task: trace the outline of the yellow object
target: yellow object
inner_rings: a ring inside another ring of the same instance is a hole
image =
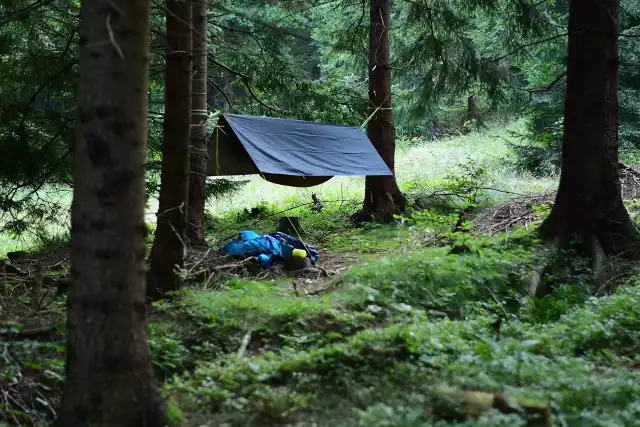
[[[306,251],[299,249],[293,249],[292,253],[294,257],[306,258],[307,254]]]

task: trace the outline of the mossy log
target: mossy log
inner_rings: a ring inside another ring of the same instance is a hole
[[[493,408],[505,414],[516,413],[525,418],[528,426],[549,426],[551,422],[551,412],[548,405],[538,402],[520,398],[507,400],[503,395],[479,391],[464,390],[446,385],[442,385],[437,388],[435,409],[438,416],[447,419],[463,419],[476,418]]]

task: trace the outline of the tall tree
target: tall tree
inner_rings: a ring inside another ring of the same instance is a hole
[[[187,0],[168,0],[166,7],[166,30],[167,48],[166,53],[164,134],[162,168],[156,233],[150,256],[151,264],[148,276],[147,294],[152,299],[160,298],[168,292],[181,288],[181,279],[174,269],[183,267],[186,249],[185,237],[188,197],[188,183],[191,115],[191,72],[192,68],[191,47],[192,34],[191,25],[191,2]]]
[[[146,227],[144,222],[145,170],[147,131],[147,106],[149,27],[149,2],[145,0],[113,0],[108,2],[84,1],[81,6],[79,77],[77,92],[77,120],[74,152],[71,254],[72,280],[68,297],[68,335],[66,373],[63,398],[57,421],[57,426],[160,427],[166,425],[164,408],[150,368],[146,333],[144,272]]]
[[[369,64],[368,62],[370,115],[367,125],[367,135],[380,155],[394,175],[390,176],[366,176],[364,206],[357,216],[359,220],[391,221],[394,214],[399,213],[404,209],[406,201],[397,184],[395,177],[394,165],[395,159],[395,134],[394,117],[392,109],[391,88],[390,45],[389,41],[391,0],[370,0]]]
[[[207,0],[192,0],[193,52],[192,97],[191,101],[192,113],[190,160],[190,169],[188,189],[188,215],[186,236],[191,244],[201,245],[205,244],[204,233],[205,189],[208,156],[207,147],[207,132],[206,122],[208,115],[207,101],[208,97],[208,45],[207,41],[208,29],[207,13],[208,9]]]
[[[566,96],[564,115],[564,129],[561,178],[555,204],[549,216],[540,227],[540,231],[558,247],[572,246],[593,257],[596,262],[608,254],[628,256],[637,256],[636,251],[640,246],[640,234],[630,218],[622,200],[619,178],[618,139],[618,34],[619,0],[582,0],[569,2],[569,29]],[[536,294],[538,279],[532,281],[532,293]],[[595,271],[601,270],[601,265],[595,264]]]

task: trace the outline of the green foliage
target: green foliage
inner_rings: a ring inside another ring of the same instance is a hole
[[[368,115],[366,58],[368,11],[360,2],[262,2],[243,0],[211,3],[212,13],[219,17],[210,21],[210,106],[209,131],[221,111],[229,110],[228,100],[236,112],[361,125]],[[48,200],[44,195],[58,188],[69,189],[71,177],[70,148],[73,144],[74,110],[77,47],[78,1],[62,0],[33,5],[25,0],[18,0],[0,6],[0,16],[6,23],[0,32],[0,90],[2,94],[0,102],[0,151],[7,154],[0,163],[0,180],[5,191],[0,192],[0,202],[5,217],[0,219],[4,228],[17,234],[45,229],[41,223],[68,226],[69,195]],[[509,28],[507,39],[544,23],[535,9],[498,1],[439,0],[431,9],[412,3],[397,3],[393,11],[394,106],[400,133],[410,135],[442,135],[464,127],[466,112],[460,105],[470,95],[476,95],[484,109],[499,112],[493,101],[509,94],[500,88],[511,79],[507,62],[488,60],[497,53],[482,36],[486,23],[507,12],[517,19],[494,22],[493,28]],[[159,7],[153,14],[150,66],[149,145],[147,172],[147,195],[149,199],[157,195],[161,158],[163,117],[164,13]],[[207,186],[209,197],[232,189],[220,180]],[[425,127],[424,107],[436,112]]]
[[[290,284],[281,283],[238,280],[231,280],[219,291],[199,292],[186,290],[179,301],[173,304],[167,314],[174,323],[161,323],[153,324],[150,331],[150,346],[154,363],[165,375],[176,371],[178,367],[191,364],[199,357],[210,357],[236,351],[242,345],[242,341],[247,335],[251,343],[249,351],[266,351],[292,347],[303,348],[306,342],[332,341],[366,326],[372,316],[368,313],[347,312],[342,309],[338,298],[330,296],[313,299],[295,298]]]
[[[434,321],[417,312],[412,318],[381,328],[367,329],[333,344],[313,346],[303,350],[290,349],[242,358],[231,357],[203,363],[192,373],[175,378],[166,386],[169,394],[176,397],[185,408],[198,408],[199,418],[229,425],[243,425],[249,415],[263,425],[288,425],[303,421],[325,425],[356,426],[367,423],[378,426],[399,425],[450,425],[455,424],[432,403],[437,397],[438,385],[445,383],[468,389],[497,392],[549,404],[553,409],[553,425],[580,425],[586,421],[629,425],[639,414],[638,396],[640,379],[632,367],[635,362],[617,351],[626,342],[638,343],[638,289],[631,286],[613,296],[592,301],[584,307],[572,309],[555,323],[537,325],[519,321],[510,322],[502,327],[499,340],[491,325],[493,318],[480,314],[463,321],[442,320]],[[503,415],[490,411],[480,418],[461,425],[524,425],[522,415]],[[589,355],[585,358],[584,346],[589,349]],[[602,340],[603,333],[610,339]]]
[[[522,289],[532,255],[529,251],[512,247],[508,250],[493,243],[476,242],[461,243],[451,248],[417,250],[404,254],[387,257],[377,262],[367,263],[354,267],[344,274],[340,281],[345,286],[353,304],[360,309],[392,312],[399,309],[435,310],[457,318],[465,318],[478,301],[491,301],[494,296],[513,298]],[[495,307],[496,314],[500,314],[499,307]]]
[[[243,187],[248,181],[234,181],[226,179],[219,178],[217,179],[208,179],[205,183],[205,193],[207,200],[212,199],[219,198],[231,195],[240,191]]]
[[[391,22],[391,59],[394,66],[393,96],[397,127],[401,134],[432,137],[457,128],[464,129],[463,124],[466,120],[466,103],[468,95],[481,96],[487,105],[487,112],[496,113],[494,117],[509,112],[503,108],[519,98],[517,92],[508,88],[516,77],[512,72],[507,61],[494,59],[505,52],[488,49],[486,32],[492,35],[497,27],[503,29],[498,38],[513,47],[518,36],[541,33],[550,26],[547,19],[524,2],[440,0],[427,4],[420,2],[401,2],[393,4]],[[315,18],[323,24],[316,25],[312,34],[321,54],[323,71],[351,84],[365,94],[368,39],[369,8],[361,2],[346,1],[338,9],[331,3],[315,8]],[[456,118],[442,114],[451,108],[460,114]]]
[[[177,427],[182,425],[183,415],[179,408],[172,402],[167,402],[167,418],[169,425]]]
[[[165,375],[185,368],[184,364],[187,359],[189,352],[182,343],[181,338],[177,333],[171,330],[170,326],[160,323],[152,323],[149,328],[149,336],[148,340],[150,356],[154,367],[159,374]]]
[[[406,226],[375,227],[370,232],[394,231],[388,235],[378,234],[376,238],[396,241],[401,252],[359,264],[324,285],[331,291],[317,297],[295,298],[290,281],[268,282],[231,279],[218,290],[186,290],[178,301],[161,306],[150,341],[163,344],[164,352],[152,352],[155,361],[178,359],[185,372],[174,369],[165,372],[165,391],[195,425],[209,424],[235,426],[253,423],[265,426],[315,424],[322,426],[398,425],[433,426],[464,425],[526,425],[525,414],[490,411],[474,418],[462,414],[462,418],[452,419],[449,404],[442,405],[439,388],[445,383],[463,389],[505,394],[511,399],[525,399],[552,408],[552,425],[581,425],[584,421],[627,425],[638,415],[636,355],[640,344],[637,277],[610,297],[591,298],[585,275],[575,275],[578,264],[569,265],[564,258],[552,259],[549,278],[554,294],[534,301],[521,293],[533,264],[537,261],[536,241],[525,229],[490,240],[461,234],[449,236],[453,246],[408,250],[411,233],[399,234]],[[405,220],[416,229],[428,223],[445,223],[453,218],[433,210]]]

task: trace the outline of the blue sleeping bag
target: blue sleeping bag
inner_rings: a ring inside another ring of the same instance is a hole
[[[293,249],[300,249],[305,251],[311,262],[315,264],[319,257],[317,249],[313,247],[306,245],[299,239],[282,232],[260,235],[252,231],[242,231],[240,234],[240,239],[233,240],[223,245],[221,249],[228,254],[232,256],[243,257],[254,257],[263,264],[266,268],[270,268],[274,257],[280,259],[285,256],[292,256]]]
[[[269,235],[259,235],[252,231],[244,231],[240,233],[241,240],[233,240],[223,245],[221,249],[228,254],[232,256],[245,257],[255,256],[265,267],[270,268],[271,260],[273,256],[281,256],[282,249],[279,240]]]

